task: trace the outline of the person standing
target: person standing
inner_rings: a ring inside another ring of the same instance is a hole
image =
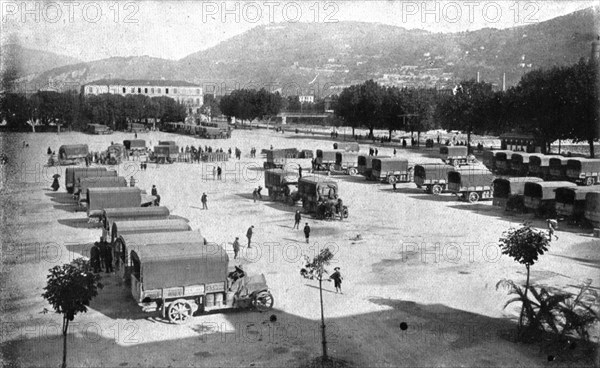
[[[222,170],[220,166],[218,166],[217,169],[217,179],[220,180],[222,179]]]
[[[50,147],[48,147],[47,152],[48,155],[51,155],[52,153],[52,151]]]
[[[393,153],[394,156],[396,156],[397,152],[396,148],[394,148]]]
[[[261,201],[262,200],[262,196],[261,192],[263,188],[261,188],[263,187],[259,185],[257,191],[258,197]]]
[[[112,249],[111,247],[106,241],[102,240],[102,245],[101,247],[103,255],[105,270],[106,273],[111,273],[113,272],[113,268],[112,261],[113,263]]]
[[[239,239],[239,237],[236,237],[233,243],[234,259],[237,259],[240,248]]]
[[[298,172],[299,174],[299,178],[302,178],[302,168],[299,164]]]
[[[311,229],[310,228],[308,224],[309,223],[305,223],[304,232],[306,240],[306,243],[309,243],[309,238]]]
[[[256,201],[258,197],[258,192],[256,188],[253,190],[253,194],[252,192],[254,202],[256,202]]]
[[[301,219],[301,215],[299,210],[297,210],[294,217],[295,221],[293,228],[294,229],[298,229],[299,231],[299,226]]]
[[[100,251],[99,243],[97,242],[96,241],[90,250],[90,262],[94,273],[98,273],[101,272],[100,261]]]
[[[201,196],[202,207],[203,205],[202,209],[208,210],[207,203],[207,197],[206,193],[203,193],[202,198]]]
[[[58,190],[60,186],[58,179],[58,176],[55,176],[52,183],[51,187],[53,190],[54,191],[58,191]]]
[[[254,226],[252,224],[248,229],[246,235],[246,236],[248,240],[248,248],[251,248],[251,239],[253,234],[253,230]]]
[[[212,172],[213,176],[213,180],[215,180],[216,176],[216,167],[213,167],[213,171]]]
[[[335,267],[334,270],[335,272],[331,275],[329,279],[334,281],[334,285],[337,293],[343,294],[342,291],[341,286],[343,278],[341,275],[340,271],[340,267]]]

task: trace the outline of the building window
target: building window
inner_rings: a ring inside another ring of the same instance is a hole
[[[93,93],[93,88],[91,87],[89,87],[88,91],[89,93]]]
[[[174,88],[174,92],[172,93],[177,94],[178,92],[177,88]]]
[[[133,87],[131,87],[130,90],[131,93],[135,93],[135,88]]]
[[[158,94],[161,94],[161,88],[158,88],[157,91]]]
[[[126,93],[126,89],[124,86],[122,89],[122,93]]]
[[[142,88],[138,87],[138,93],[141,93],[141,89]]]
[[[154,94],[154,88],[151,88],[151,93]]]
[[[144,91],[145,94],[149,93],[148,92],[148,88],[145,88]]]
[[[167,88],[165,88],[165,94],[168,94],[169,93],[169,89]]]
[[[196,89],[196,94],[200,95],[200,89]]]
[[[198,97],[196,100],[196,104],[199,105],[200,104],[200,100]]]

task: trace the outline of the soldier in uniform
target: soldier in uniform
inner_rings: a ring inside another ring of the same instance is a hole
[[[96,241],[90,250],[90,262],[94,273],[98,273],[101,272],[100,261],[100,251],[99,243],[97,242]]]

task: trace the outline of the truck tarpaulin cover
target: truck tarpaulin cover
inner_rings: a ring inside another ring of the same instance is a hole
[[[415,165],[414,172],[414,178],[421,178],[424,180],[446,180],[449,172],[455,170],[455,167],[451,165],[432,163],[434,164],[429,164]]]
[[[90,174],[103,171],[107,171],[107,167],[94,167],[90,168],[80,167],[76,167],[74,168],[66,168],[65,175],[65,187],[72,187],[75,182],[75,172],[85,172],[90,173],[82,176],[80,177],[94,176]]]
[[[122,188],[88,188],[88,216],[90,211],[99,210],[103,210],[107,208],[130,207],[141,206],[141,191],[139,188],[131,187],[126,187]]]
[[[190,243],[180,243],[178,244],[163,244],[139,248],[132,251],[132,258],[137,259],[140,263],[141,274],[144,290],[148,290],[220,282],[224,282],[227,278],[227,274],[229,259],[224,249],[218,244],[201,245]]]
[[[157,233],[168,232],[189,231],[192,229],[185,220],[179,219],[153,219],[149,220],[129,221],[114,221],[111,228],[111,236],[113,242],[119,235],[132,234]]]
[[[143,149],[147,146],[145,140],[139,139],[135,139],[133,140],[124,140],[123,143],[127,150],[135,149]]]
[[[554,181],[550,182],[540,182],[536,183],[530,182],[525,183],[524,194],[527,197],[539,198],[543,200],[555,200],[555,189],[562,187],[576,187],[576,184],[571,182],[561,181]]]
[[[69,159],[84,158],[88,155],[89,151],[87,144],[80,144],[78,145],[66,145],[60,146],[59,151],[59,157],[62,159]]]
[[[136,206],[138,207],[114,208],[105,208],[103,212],[103,221],[107,227],[109,229],[113,222],[118,220],[125,221],[131,221],[155,219],[165,219],[169,218],[170,212],[167,207],[161,206],[142,207]]]
[[[534,177],[514,177],[512,178],[498,178],[493,181],[494,197],[497,198],[507,198],[511,195],[524,195],[525,182],[539,182],[544,181],[540,178]]]
[[[475,169],[472,170],[467,169],[463,170],[452,171],[448,173],[448,183],[460,183],[461,188],[462,187],[487,186],[491,186],[494,179],[493,175],[489,170]]]

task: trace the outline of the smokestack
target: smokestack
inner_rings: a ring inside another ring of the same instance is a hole
[[[502,90],[503,92],[506,91],[506,75],[507,74],[503,73],[503,77]]]
[[[480,73],[478,70],[477,75],[477,83],[481,82],[480,81]]]
[[[600,36],[598,36],[597,40],[593,41],[592,44],[591,56],[591,60],[600,61]]]

